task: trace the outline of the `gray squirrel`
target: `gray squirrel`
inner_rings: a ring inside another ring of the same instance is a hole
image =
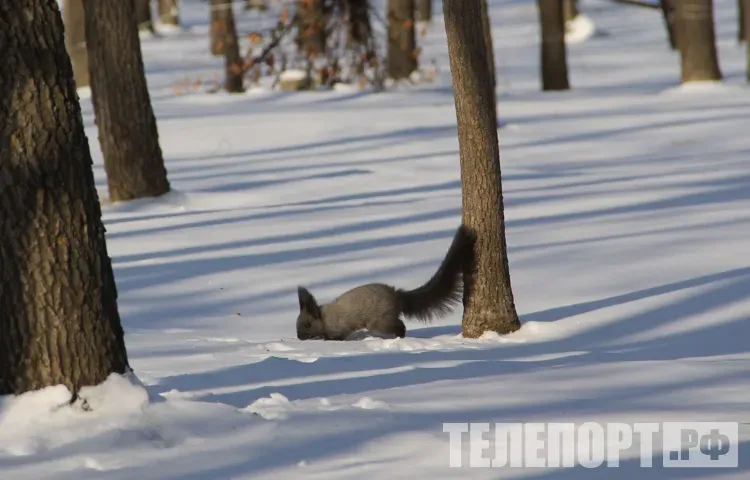
[[[300,312],[296,322],[297,336],[299,340],[321,339],[326,340],[346,340],[357,331],[366,330],[372,333],[403,338],[406,334],[406,327],[400,316],[413,318],[425,323],[436,317],[441,317],[451,312],[454,306],[462,300],[463,286],[462,275],[466,260],[473,254],[473,237],[467,228],[461,225],[458,229],[444,259],[434,275],[424,285],[412,290],[405,290],[381,283],[372,283],[356,287],[346,292],[327,304],[319,305],[316,299],[305,287],[298,286],[298,295]]]

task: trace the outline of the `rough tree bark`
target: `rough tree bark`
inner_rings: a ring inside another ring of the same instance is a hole
[[[463,222],[475,236],[474,257],[464,272],[464,311],[462,325],[463,336],[475,338],[490,330],[504,335],[519,329],[520,325],[516,311],[511,286],[506,245],[498,142],[495,113],[492,107],[493,94],[490,79],[484,37],[481,30],[475,27],[481,23],[482,8],[480,0],[443,0],[443,6],[457,118],[461,170]]]
[[[268,6],[265,0],[245,0],[244,5],[244,9],[250,11],[248,10],[268,11]]]
[[[179,26],[179,0],[158,0],[158,13],[161,24]]]
[[[418,68],[416,45],[415,20],[415,0],[388,0],[387,8],[388,36],[388,49],[387,54],[388,76],[395,80],[407,78]]]
[[[677,38],[681,60],[681,83],[697,81],[717,81],[722,79],[716,50],[713,11],[713,0],[680,0],[675,3]]]
[[[70,57],[73,67],[74,76],[77,87],[89,86],[88,56],[86,48],[85,31],[85,23],[83,7],[83,0],[65,0],[63,7],[65,34],[65,44],[67,52]]]
[[[15,0],[0,3],[0,74],[0,193],[0,395],[19,394],[49,386],[63,384],[76,394],[81,387],[99,384],[111,373],[125,373],[129,367],[117,305],[117,293],[91,166],[92,162],[75,89],[72,66],[64,47],[63,23],[56,0]]]
[[[579,13],[578,9],[577,0],[564,0],[563,7],[564,21],[566,22],[574,20],[577,17]]]
[[[488,64],[490,71],[492,89],[495,93],[496,85],[496,69],[494,57],[494,49],[492,35],[491,21],[489,14],[487,3],[487,0],[481,0],[482,25]]]
[[[114,201],[125,201],[145,197],[159,196],[168,192],[170,188],[159,143],[157,127],[146,82],[136,21],[131,4],[118,0],[84,0],[92,95],[92,99],[108,183],[110,199]]]
[[[417,20],[424,22],[431,22],[432,18],[432,0],[417,0]]]
[[[541,35],[541,64],[542,90],[546,91],[557,90],[566,90],[570,89],[568,77],[565,38],[565,27],[563,11],[563,0],[537,0],[539,15]]]
[[[153,32],[155,31],[152,15],[151,6],[151,0],[127,0],[130,1],[134,1],[135,5],[136,18],[137,20],[139,30],[147,30]]]
[[[669,43],[671,50],[676,50],[678,47],[678,43],[676,38],[675,15],[674,0],[660,0],[660,7],[662,11],[663,19],[667,33]]]
[[[236,28],[231,0],[211,0],[212,11],[214,12],[217,25],[215,34],[225,58],[225,82],[224,87],[228,92],[235,93],[244,91],[243,82],[243,60],[240,54]]]
[[[309,58],[316,57],[325,54],[327,41],[326,28],[328,21],[328,15],[325,9],[323,0],[298,0],[296,4],[298,16],[298,27],[296,40],[297,48]]]

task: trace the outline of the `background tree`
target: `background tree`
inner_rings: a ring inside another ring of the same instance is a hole
[[[482,9],[480,0],[443,0],[444,15],[456,109],[461,170],[463,222],[475,236],[474,256],[464,273],[464,311],[462,325],[463,336],[475,338],[490,330],[504,335],[520,328],[512,293],[506,247],[499,152],[495,112],[484,35],[476,26],[481,24]]]
[[[123,201],[166,194],[170,189],[158,139],[157,127],[146,82],[136,20],[131,3],[120,0],[84,0],[87,42],[89,57],[92,97],[111,201]]]
[[[675,3],[676,36],[681,58],[681,83],[696,81],[717,81],[723,79],[719,66],[716,49],[712,0],[680,0]]]
[[[415,0],[388,0],[387,7],[388,37],[387,63],[388,67],[388,76],[395,80],[407,78],[418,68],[415,26]]]
[[[158,11],[160,22],[166,25],[179,25],[179,0],[158,0]]]
[[[129,1],[134,1],[135,5],[136,18],[137,20],[139,30],[147,30],[153,33],[155,30],[153,20],[150,0],[126,0]]]
[[[747,27],[744,20],[745,16],[745,13],[747,9],[746,4],[748,4],[747,0],[737,0],[738,16],[738,42],[743,42],[746,38]]]
[[[426,22],[431,22],[432,18],[432,0],[417,0],[417,17],[419,21]]]
[[[750,35],[747,33],[750,32],[750,0],[741,0],[743,4],[743,7],[740,13],[742,14],[742,22],[744,35],[744,39],[746,43],[746,78],[749,83],[750,81]]]
[[[348,38],[350,46],[353,44],[366,45],[372,37],[372,29],[369,12],[370,4],[369,0],[346,0],[346,4],[348,21]]]
[[[224,85],[227,91],[232,93],[244,91],[243,82],[243,60],[240,54],[237,34],[233,11],[233,5],[231,0],[211,0],[212,11],[217,25],[215,34],[225,58],[225,81]]]
[[[83,0],[64,0],[63,6],[65,34],[65,46],[72,63],[75,81],[77,87],[84,87],[89,85],[88,54],[86,49],[85,28],[85,21],[83,7]]]
[[[660,0],[660,7],[661,9],[670,47],[672,50],[676,50],[678,46],[676,38],[675,15],[674,0]]]
[[[324,0],[297,0],[296,5],[298,19],[296,43],[299,50],[308,58],[316,57],[325,54],[327,41],[326,28],[329,16],[326,8]]]
[[[566,90],[570,89],[568,77],[565,37],[565,24],[563,10],[563,0],[537,0],[539,15],[541,35],[541,66],[542,90],[546,91],[555,90]]]
[[[268,11],[268,6],[266,0],[245,0],[244,5],[245,3],[244,10],[249,10]]]
[[[117,292],[105,241],[105,234],[91,166],[92,162],[75,88],[72,66],[64,47],[64,28],[56,0],[16,0],[0,3],[0,51],[0,117],[4,120],[0,133],[0,307],[0,395],[17,394],[63,383],[75,393],[82,387],[102,383],[110,373],[125,373],[129,366],[117,305]]]

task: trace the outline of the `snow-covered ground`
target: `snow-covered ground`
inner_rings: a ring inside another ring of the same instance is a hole
[[[434,23],[422,41],[425,62],[434,59],[440,71],[437,81],[378,94],[355,92],[284,93],[257,89],[242,95],[192,93],[176,95],[173,85],[185,79],[212,78],[222,70],[222,60],[208,55],[207,2],[182,0],[185,30],[142,39],[145,64],[173,193],[161,199],[103,206],[130,359],[138,380],[115,378],[88,393],[91,413],[56,407],[68,397],[63,387],[0,400],[0,479],[198,479],[303,478],[333,479],[544,478],[673,478],[748,479],[750,444],[750,92],[744,82],[744,49],[736,44],[736,0],[714,1],[723,84],[679,88],[679,56],[668,49],[660,12],[601,0],[581,0],[585,31],[568,47],[571,92],[539,92],[537,11],[533,0],[490,0],[499,85],[500,146],[512,282],[523,329],[509,336],[468,340],[460,337],[461,310],[433,325],[410,324],[407,339],[369,339],[353,342],[300,342],[295,338],[296,286],[303,283],[323,302],[360,283],[383,281],[404,287],[417,286],[434,272],[460,219],[460,187],[455,117],[440,4],[436,2]],[[449,443],[442,422],[588,422],[741,421],[740,469],[690,469],[638,468],[637,447],[618,469],[448,469]],[[81,98],[101,197],[106,199],[106,184],[90,101]],[[265,20],[237,9],[240,30],[247,33]]]

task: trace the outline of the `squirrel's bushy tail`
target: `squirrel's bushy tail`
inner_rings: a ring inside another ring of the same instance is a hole
[[[414,318],[425,323],[435,317],[441,317],[449,313],[455,305],[462,301],[463,288],[462,273],[465,262],[473,252],[473,236],[464,225],[461,225],[456,232],[451,245],[444,259],[435,274],[424,285],[412,290],[397,289],[396,291],[402,306],[402,312],[405,316]]]

